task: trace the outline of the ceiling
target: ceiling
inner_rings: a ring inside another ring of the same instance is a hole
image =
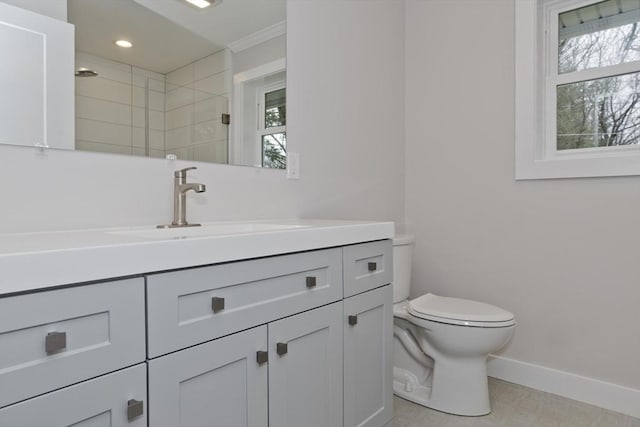
[[[224,0],[218,5],[205,9],[196,9],[179,0],[68,0],[68,21],[76,26],[76,49],[164,74],[222,49],[231,43],[265,28],[285,20],[285,0]],[[127,39],[135,45],[130,50],[115,47],[114,40]]]

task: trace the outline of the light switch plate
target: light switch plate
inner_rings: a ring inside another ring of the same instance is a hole
[[[299,153],[295,152],[287,152],[287,179],[300,179],[300,160]]]

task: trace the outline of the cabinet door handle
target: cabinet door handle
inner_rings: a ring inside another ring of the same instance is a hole
[[[266,351],[257,351],[256,354],[256,359],[258,364],[263,364],[267,362],[268,362],[268,352]]]
[[[287,354],[288,350],[288,343],[278,342],[276,345],[276,350],[277,354],[281,356]]]
[[[127,418],[129,422],[136,418],[142,415],[144,411],[144,405],[143,401],[140,401],[133,399],[127,401]]]
[[[66,348],[66,332],[49,332],[45,338],[45,349],[47,356],[55,353]]]
[[[306,284],[307,288],[313,288],[316,286],[317,282],[317,280],[315,276],[307,276],[306,279]]]
[[[368,271],[372,272],[377,270],[377,263],[375,262],[368,262]]]
[[[211,302],[211,307],[213,312],[216,313],[224,309],[225,307],[225,299],[220,297],[212,297]]]
[[[349,315],[348,318],[348,324],[352,326],[353,326],[357,325],[358,321],[358,316],[356,315]]]

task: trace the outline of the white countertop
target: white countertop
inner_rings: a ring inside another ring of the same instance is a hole
[[[368,241],[393,238],[395,225],[391,222],[297,220],[267,220],[203,223],[201,230],[213,230],[209,235],[194,228],[155,230],[155,226],[124,228],[81,230],[54,232],[0,234],[0,295],[16,293],[76,283],[120,277],[180,268],[344,245]],[[255,230],[248,230],[252,224],[256,224]]]

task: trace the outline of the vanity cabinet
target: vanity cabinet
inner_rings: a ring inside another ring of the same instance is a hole
[[[145,403],[147,395],[145,352],[144,279],[135,278],[15,296],[0,299],[0,426],[15,427],[69,426],[142,427],[147,426]]]
[[[388,285],[344,300],[345,325],[344,330],[344,427],[365,426],[369,427],[382,426],[389,422],[393,417],[392,362],[393,335],[392,285]]]
[[[274,427],[302,426],[309,427],[338,427],[343,425],[342,324],[342,301],[330,305],[279,320],[269,324],[269,426]]]
[[[383,427],[392,418],[391,349],[392,331],[391,242],[387,240],[147,274],[141,277],[90,284],[0,298],[0,426],[23,427],[60,426],[197,427],[205,425],[227,427],[327,427],[354,426]]]
[[[145,363],[90,380],[0,409],[0,425],[9,427],[147,427],[144,403],[147,395],[146,372]]]
[[[342,332],[341,323],[342,303],[338,302],[208,342],[164,356],[149,361],[149,393],[150,425],[154,427],[233,426],[274,426],[337,427],[342,425]]]
[[[386,425],[393,417],[392,361],[393,339],[393,294],[391,282],[393,277],[392,246],[389,241],[379,241],[347,246],[343,248],[344,298],[344,427],[376,427]]]
[[[268,366],[265,360],[259,359],[258,352],[267,352],[267,326],[260,326],[149,361],[149,412],[150,427],[188,427],[208,425],[213,426],[247,426],[266,427],[268,423]]]

